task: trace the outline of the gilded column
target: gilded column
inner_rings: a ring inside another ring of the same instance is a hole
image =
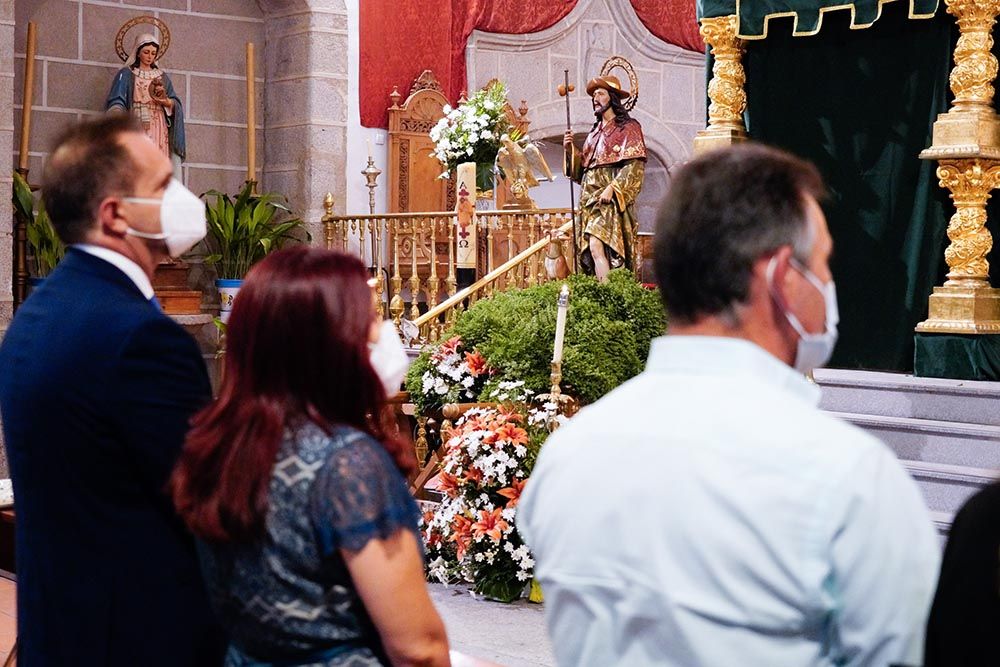
[[[709,126],[698,133],[694,141],[694,154],[742,142],[748,139],[743,117],[748,102],[744,88],[746,77],[742,62],[745,44],[737,35],[737,16],[732,15],[722,17],[701,19],[700,35],[711,48],[711,52],[715,60],[708,92],[710,103],[708,111]]]
[[[327,192],[323,200],[324,212],[321,221],[324,227],[325,237],[325,248],[331,251],[334,247],[335,233],[334,198],[332,193]]]
[[[950,220],[947,233],[950,243],[944,254],[949,271],[944,286],[935,287],[929,299],[929,318],[916,327],[917,333],[1000,334],[1000,290],[991,287],[986,256],[992,247],[992,238],[986,227],[986,204],[993,190],[1000,185],[1000,120],[993,107],[994,81],[998,73],[998,62],[992,53],[992,30],[1000,10],[1000,0],[946,0],[947,12],[956,17],[960,33],[954,56],[955,64],[950,76],[950,84],[954,97],[951,109],[938,117],[933,127],[932,146],[921,153],[920,158],[938,161],[937,175],[941,186],[949,191],[957,210]]]

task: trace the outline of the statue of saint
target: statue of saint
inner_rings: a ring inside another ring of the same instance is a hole
[[[587,138],[581,155],[574,144],[571,130],[564,134],[565,161],[563,170],[568,177],[581,184],[579,237],[577,243],[580,263],[585,272],[596,275],[602,283],[611,269],[625,266],[634,271],[637,227],[634,205],[643,183],[646,150],[640,123],[630,117],[623,103],[630,95],[615,76],[605,75],[590,80],[585,90],[592,99],[596,121]]]
[[[146,33],[139,36],[126,66],[119,70],[114,79],[106,100],[106,111],[116,110],[130,112],[138,118],[147,134],[174,163],[176,173],[185,155],[185,139],[183,111],[180,99],[175,93],[169,76],[158,67],[157,61],[161,54],[159,42],[154,35]]]

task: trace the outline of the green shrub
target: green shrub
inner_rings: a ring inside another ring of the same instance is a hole
[[[641,286],[629,271],[622,269],[611,272],[607,283],[601,285],[592,276],[574,275],[568,279],[571,291],[563,356],[563,391],[576,397],[584,404],[593,402],[643,370],[651,339],[663,333],[666,323],[658,293]],[[523,290],[511,290],[480,301],[459,316],[452,330],[444,334],[443,339],[459,335],[466,350],[478,349],[497,374],[484,389],[484,394],[501,381],[523,380],[528,388],[536,393],[548,391],[557,311],[556,301],[562,282],[555,281]],[[421,396],[421,378],[429,365],[430,349],[426,349],[415,362],[407,377],[407,387],[420,407],[427,407]]]

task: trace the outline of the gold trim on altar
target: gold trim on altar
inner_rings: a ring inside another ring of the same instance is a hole
[[[874,20],[868,23],[856,23],[856,17],[857,13],[855,3],[850,3],[820,8],[815,30],[800,31],[798,27],[799,21],[799,12],[795,11],[776,12],[764,16],[764,28],[762,34],[743,34],[740,29],[740,9],[742,0],[736,0],[737,37],[744,40],[762,40],[768,37],[770,20],[775,18],[794,17],[792,35],[796,37],[814,36],[822,30],[824,15],[829,12],[847,9],[851,10],[851,22],[850,29],[855,30],[865,29],[870,27],[881,18],[883,5],[901,0],[879,0],[877,14]],[[915,11],[915,0],[909,0],[908,19],[926,19],[935,17],[940,6],[940,1],[935,4],[934,11],[928,14],[922,14]]]

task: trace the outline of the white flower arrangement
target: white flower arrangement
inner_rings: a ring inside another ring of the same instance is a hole
[[[429,136],[435,143],[435,150],[431,155],[441,163],[443,170],[438,178],[449,178],[450,174],[460,163],[471,162],[493,165],[501,145],[500,136],[511,131],[512,127],[504,111],[507,94],[506,86],[502,82],[494,81],[490,86],[477,92],[461,106],[454,109],[447,105],[443,109],[445,116],[429,131]]]
[[[429,578],[444,583],[466,581],[474,584],[474,592],[505,601],[517,599],[533,575],[534,561],[515,526],[517,505],[530,476],[537,454],[553,423],[562,418],[555,403],[546,403],[537,408],[527,408],[532,396],[522,381],[500,382],[488,398],[505,401],[495,407],[468,410],[450,432],[444,434],[444,452],[437,488],[445,497],[435,512],[425,513],[422,524],[422,534],[427,553]]]

